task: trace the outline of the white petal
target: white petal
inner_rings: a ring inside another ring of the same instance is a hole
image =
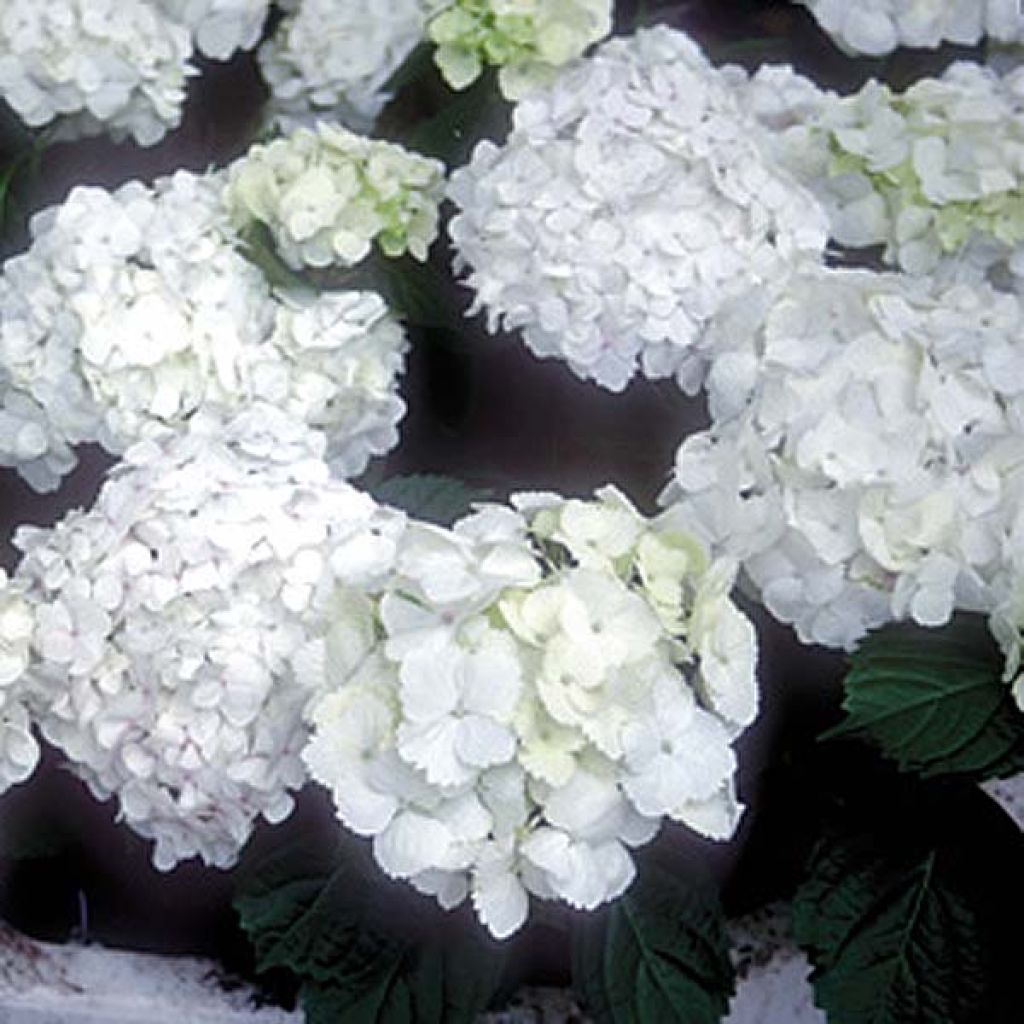
[[[598,777],[590,772],[578,770],[566,785],[551,792],[544,804],[545,814],[549,822],[575,836],[595,839],[615,835],[624,807],[625,802],[615,781]]]
[[[451,646],[438,649],[431,647],[422,647],[407,654],[400,667],[402,709],[411,722],[429,722],[452,712],[457,706],[459,699],[458,673],[463,655]]]
[[[708,800],[686,803],[675,809],[671,815],[673,819],[686,825],[699,834],[711,839],[720,840],[727,840],[733,835],[741,817],[743,808],[736,800],[731,786],[726,786],[720,793]]]
[[[519,661],[511,651],[484,649],[469,656],[467,660],[462,702],[466,710],[504,721],[510,720],[517,704],[522,685]]]
[[[460,720],[455,737],[455,750],[461,762],[478,767],[486,767],[502,764],[511,760],[516,751],[516,739],[511,729],[489,718],[475,715],[467,715]]]
[[[505,939],[520,929],[526,920],[528,911],[528,897],[525,889],[517,877],[509,871],[475,877],[472,886],[472,902],[480,920],[496,939]]]
[[[397,798],[393,794],[379,792],[362,783],[358,778],[350,778],[345,784],[332,790],[339,817],[344,824],[358,835],[367,836],[376,835],[386,828],[393,818],[399,806]]]
[[[447,786],[461,785],[473,778],[476,770],[462,762],[456,752],[456,742],[460,721],[451,715],[435,721],[417,725],[404,723],[398,730],[398,749],[403,759],[425,773],[429,782],[436,785]]]
[[[443,909],[450,910],[462,903],[470,891],[468,881],[464,872],[436,870],[431,869],[411,877],[409,881],[418,891],[426,895],[434,896]]]
[[[382,869],[389,875],[396,878],[407,878],[442,864],[450,846],[452,837],[447,827],[430,817],[411,811],[404,811],[397,814],[387,828],[374,839],[373,852]]]

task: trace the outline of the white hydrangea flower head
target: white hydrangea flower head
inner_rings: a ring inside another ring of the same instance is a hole
[[[105,132],[118,139],[131,137],[142,146],[153,145],[180,122],[187,76],[195,72],[188,62],[192,45],[186,28],[163,15],[150,0],[47,0],[46,4],[27,0],[6,0],[0,10],[0,99],[4,99],[27,125],[36,129],[59,119],[58,137],[71,138]]]
[[[319,636],[308,613],[319,587],[331,582],[325,550],[374,542],[401,529],[404,516],[378,509],[369,497],[330,477],[318,438],[277,409],[257,403],[231,422],[200,412],[187,433],[139,442],[112,473],[90,512],[74,512],[53,529],[22,527],[15,540],[25,553],[16,577],[36,605],[31,700],[40,728],[99,799],[117,796],[120,816],[136,832],[155,841],[154,863],[164,870],[193,855],[222,868],[232,864],[258,817],[277,822],[290,812],[293,792],[307,777],[299,754],[308,739],[304,708],[316,695],[307,663],[316,662]]]
[[[816,194],[829,213],[830,234],[841,244],[855,247],[885,245],[885,261],[915,275],[933,275],[940,283],[984,279],[996,264],[1024,271],[1024,73],[1018,70],[1003,76],[971,61],[951,64],[940,78],[919,80],[901,94],[874,80],[849,97],[823,91],[787,68],[765,68],[745,83],[741,74],[734,78],[741,98],[774,138],[775,157]]]
[[[313,776],[332,791],[340,820],[354,832],[371,838],[381,868],[451,907],[470,896],[481,922],[499,939],[518,931],[528,915],[529,894],[589,910],[619,895],[635,875],[628,849],[651,839],[665,816],[716,839],[731,836],[741,812],[734,793],[735,756],[730,744],[757,713],[753,628],[729,600],[736,565],[710,561],[704,545],[684,531],[680,517],[646,520],[612,487],[588,501],[535,493],[515,496],[511,507],[483,505],[449,530],[411,522],[387,551],[392,568],[369,583],[351,573],[361,562],[345,553],[331,556],[340,587],[322,618],[331,623],[314,687],[326,690],[311,712],[315,735],[303,754]]]
[[[946,41],[971,47],[987,36],[1005,42],[1015,42],[1024,36],[1024,23],[1017,0],[866,0],[853,4],[840,0],[798,0],[808,8],[823,30],[829,34],[839,47],[851,53],[882,56],[899,47],[936,48]]]
[[[854,271],[804,270],[773,295],[750,296],[734,304],[715,325],[719,353],[707,380],[715,427],[684,442],[677,455],[675,478],[663,499],[702,527],[712,550],[736,557],[759,597],[778,619],[793,624],[803,641],[850,649],[869,629],[888,621],[907,618],[929,627],[944,624],[955,609],[989,611],[1020,496],[1024,413],[1022,310],[1019,298],[981,286],[958,285],[934,297],[925,285],[903,276]]]
[[[0,464],[14,466],[37,490],[53,489],[76,462],[70,446],[91,440],[118,454],[139,438],[148,425],[180,426],[198,407],[211,403],[236,410],[259,398],[277,404],[305,423],[330,433],[329,459],[344,475],[361,472],[369,456],[392,448],[404,406],[395,393],[406,344],[402,330],[377,294],[356,292],[289,298],[271,291],[261,272],[234,249],[219,176],[179,173],[148,188],[134,181],[111,193],[98,188],[76,187],[65,202],[33,218],[31,249],[6,263],[0,280],[0,422],[9,428],[0,433]]]
[[[313,131],[301,127],[291,135],[253,148],[229,168],[225,200],[236,228],[243,230],[250,224],[262,224],[269,230],[279,254],[290,267],[354,266],[368,255],[374,241],[389,258],[408,252],[422,262],[437,234],[438,206],[443,193],[444,167],[440,162],[411,153],[399,145],[358,135],[339,127],[320,122]]]
[[[156,5],[166,17],[186,27],[193,39],[196,47],[205,56],[219,60],[225,60],[238,50],[254,49],[260,38],[272,0],[155,0]]]
[[[757,282],[773,279],[795,262],[820,259],[826,236],[825,216],[815,200],[761,152],[759,127],[739,110],[728,77],[715,71],[687,36],[662,26],[608,42],[596,54],[565,69],[550,88],[533,93],[516,107],[513,131],[503,147],[481,142],[468,165],[452,174],[449,195],[461,209],[449,225],[460,269],[477,295],[471,311],[486,310],[489,330],[520,328],[528,348],[540,357],[562,357],[576,374],[617,392],[641,369],[649,377],[675,376],[691,394],[701,385],[707,354],[702,334],[723,300]]]
[[[337,121],[356,131],[370,131],[390,96],[384,87],[424,36],[426,15],[425,0],[393,0],[385,6],[374,0],[304,0],[289,5],[289,12],[272,37],[258,51],[259,66],[271,93],[266,120],[287,133],[301,127],[313,127],[317,120]]]
[[[21,585],[8,579],[4,571],[0,569],[0,795],[11,786],[27,779],[38,763],[39,749],[31,730],[31,718],[25,703],[25,685],[31,657],[30,646],[35,623],[35,612]]]
[[[434,59],[446,82],[455,90],[464,89],[479,77],[486,65],[497,66],[499,87],[507,99],[518,100],[533,89],[550,83],[560,67],[582,55],[589,46],[605,38],[611,32],[613,4],[608,0],[426,0],[430,14],[426,34],[437,46]]]

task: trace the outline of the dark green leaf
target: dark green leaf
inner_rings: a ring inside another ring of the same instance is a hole
[[[373,488],[373,495],[378,501],[401,509],[419,519],[442,525],[449,525],[463,515],[470,511],[472,503],[487,500],[490,496],[490,491],[474,488],[454,478],[430,474],[415,475],[392,477]]]
[[[309,1024],[332,1024],[343,1021],[347,1024],[471,1024],[490,1003],[500,984],[504,958],[497,950],[470,939],[461,942],[455,939],[450,946],[439,941],[392,956],[382,967],[371,986],[362,988],[339,982],[315,982],[304,987],[301,996]]]
[[[278,253],[269,229],[263,223],[253,222],[245,227],[240,234],[241,253],[262,272],[268,284],[272,287],[290,291],[310,293],[312,290],[310,285],[304,278],[285,263]]]
[[[15,162],[0,170],[0,224],[4,219],[7,196],[11,183],[18,168]]]
[[[446,291],[449,287],[449,278],[444,276],[430,263],[420,263],[411,257],[396,259],[381,257],[375,263],[372,283],[375,289],[384,296],[393,312],[411,325],[430,328],[440,328],[459,334],[463,326],[461,314],[446,301]]]
[[[902,855],[890,853],[867,837],[858,839],[828,838],[815,849],[807,879],[798,891],[794,906],[794,929],[798,943],[805,948],[815,969],[812,977],[817,1002],[834,1022],[845,1024],[989,1024],[987,1002],[993,982],[983,941],[981,920],[968,891],[961,886],[942,849],[934,846]]]
[[[300,996],[307,1024],[378,1024],[415,1024],[406,986],[400,977],[395,980],[402,963],[400,957],[389,965],[390,969],[381,971],[378,983],[368,988],[356,990],[339,985],[311,983],[303,987]]]
[[[418,45],[392,75],[381,89],[385,94],[393,95],[430,73],[437,74],[433,61],[433,56],[435,48],[432,43],[425,42]]]
[[[503,137],[508,132],[510,107],[498,92],[496,74],[489,68],[468,88],[451,96],[436,114],[418,125],[409,132],[405,144],[414,151],[439,159],[451,168],[465,164],[477,142],[484,137]]]
[[[867,736],[903,769],[929,776],[953,773],[978,778],[1001,777],[1024,770],[1024,719],[1002,677],[1003,660],[981,617],[961,616],[940,631],[906,625],[890,626],[869,636],[854,655],[844,682],[846,721],[825,735],[829,738],[858,734]]]
[[[236,896],[235,906],[256,953],[258,969],[287,968],[302,982],[301,996],[309,1024],[404,1024],[470,1024],[492,999],[501,982],[504,960],[499,948],[470,935],[440,935],[420,945],[413,944],[399,919],[383,921],[374,884],[357,866],[330,855],[287,848],[254,868]]]
[[[364,928],[362,900],[364,885],[360,874],[344,863],[328,865],[317,858],[295,858],[286,850],[282,857],[257,873],[236,897],[235,906],[256,953],[258,970],[286,967],[299,976],[325,982],[343,978],[347,986],[358,989],[372,984],[391,958],[402,953],[402,944]]]
[[[604,913],[577,928],[573,943],[573,983],[588,1012],[601,1024],[714,1024],[722,1018],[735,984],[721,913],[716,901],[705,890],[690,886],[664,870],[648,866],[625,896]]]

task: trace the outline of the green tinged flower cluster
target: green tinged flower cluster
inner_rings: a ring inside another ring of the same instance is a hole
[[[439,46],[434,59],[446,81],[455,89],[463,89],[477,79],[486,65],[499,67],[499,84],[502,92],[508,99],[517,99],[532,89],[549,81],[557,68],[578,56],[591,44],[607,36],[611,29],[611,3],[607,0],[430,0],[434,9],[428,24],[428,37]]]
[[[267,227],[283,260],[292,267],[354,266],[368,255],[373,241],[390,258],[408,252],[423,261],[437,234],[438,206],[443,194],[445,172],[442,163],[414,154],[397,145],[357,135],[336,126],[320,123],[315,130],[300,129],[291,135],[251,149],[248,154],[229,168],[225,200],[234,225],[241,230],[257,222]]]
[[[975,237],[987,238],[1012,248],[1024,241],[1024,184],[1020,169],[1024,164],[1024,116],[1016,82],[970,64],[953,65],[942,78],[921,80],[900,96],[882,84],[871,82],[856,95],[832,101],[819,129],[825,133],[829,152],[828,177],[857,194],[852,182],[877,197],[878,206],[863,205],[864,214],[877,218],[876,230],[888,246],[887,256],[909,272],[929,272],[943,255],[957,252]]]
[[[832,136],[830,140],[829,175],[834,178],[852,174],[861,176],[870,182],[871,190],[882,198],[894,219],[902,218],[905,234],[912,226],[930,227],[944,254],[957,252],[973,235],[985,235],[1011,247],[1024,241],[1024,188],[1020,184],[975,198],[965,199],[935,198],[925,194],[920,176],[910,158],[896,165],[879,170],[873,169],[869,159],[844,151]]]

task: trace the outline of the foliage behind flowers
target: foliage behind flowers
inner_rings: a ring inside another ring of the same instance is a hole
[[[357,833],[374,837],[374,854],[383,869],[452,907],[470,894],[478,916],[494,935],[505,938],[526,922],[528,893],[589,910],[623,893],[635,874],[628,849],[650,840],[665,816],[715,839],[731,836],[740,815],[734,789],[735,758],[729,743],[756,715],[755,642],[751,625],[728,598],[735,568],[726,563],[709,564],[702,545],[667,519],[645,521],[610,487],[589,502],[529,493],[512,498],[512,508],[485,505],[449,530],[411,523],[395,549],[392,572],[364,595],[340,598],[322,657],[330,691],[311,711],[316,732],[304,756],[315,778],[331,788],[342,821]],[[336,571],[345,583],[346,563],[335,558]]]

